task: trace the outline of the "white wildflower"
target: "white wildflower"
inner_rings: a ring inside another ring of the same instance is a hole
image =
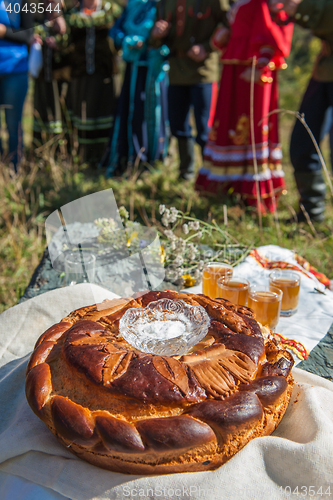
[[[188,225],[190,229],[195,231],[199,230],[200,226],[200,222],[197,220],[193,221],[190,221],[188,224]]]
[[[129,213],[124,206],[121,206],[118,210],[120,217],[126,221],[129,219]]]
[[[183,268],[179,267],[181,268],[177,268],[176,270],[176,274],[177,278],[175,279],[180,279],[184,273],[185,272]]]
[[[166,208],[164,204],[160,204],[159,207],[159,212],[162,216],[164,212],[165,212]]]
[[[96,226],[102,228],[107,225],[108,225],[111,219],[105,218],[99,218],[94,221],[94,222]]]
[[[189,250],[188,257],[191,260],[189,261],[194,261],[196,258],[196,251],[195,253],[192,249],[190,252]]]
[[[177,267],[181,266],[184,262],[184,260],[182,256],[178,255],[173,262],[173,265]]]
[[[201,277],[201,271],[198,269],[197,268],[194,272],[194,276],[197,280],[198,279]]]
[[[203,235],[202,231],[198,231],[197,236],[199,239],[203,236]]]
[[[194,253],[195,255],[198,251],[198,249],[193,243],[189,242],[191,243],[188,243],[188,247],[189,251]]]
[[[171,241],[177,240],[176,239],[176,237],[172,230],[168,229],[164,231],[165,236]]]
[[[170,218],[169,222],[173,224],[174,223],[177,221],[178,211],[175,207],[171,207],[170,210]]]
[[[176,270],[175,270],[171,268],[166,268],[165,273],[166,279],[171,282],[177,279],[177,274]]]
[[[178,238],[177,241],[177,250],[178,248],[181,252],[185,252],[186,246],[186,241],[182,238]]]
[[[109,237],[113,236],[114,231],[113,230],[111,227],[104,227],[102,231],[101,230],[101,235],[103,235],[105,237]]]
[[[187,235],[189,232],[189,228],[188,224],[184,223],[182,227],[182,229],[185,235]]]
[[[202,270],[204,265],[204,261],[200,260],[197,267],[199,269],[197,270]]]
[[[165,209],[161,221],[162,219],[162,224],[167,227],[171,221],[170,215],[170,211],[169,209]]]
[[[194,261],[196,259],[196,255],[198,251],[198,250],[194,244],[190,242],[187,246],[188,252],[188,257],[190,261]]]

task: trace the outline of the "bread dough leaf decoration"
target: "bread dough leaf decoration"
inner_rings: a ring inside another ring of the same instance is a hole
[[[188,392],[189,387],[188,382],[188,377],[185,369],[181,362],[171,357],[153,356],[153,364],[155,368],[159,373],[173,384],[175,385],[186,395]]]
[[[221,302],[217,300],[211,299],[203,295],[196,295],[196,301],[201,305],[202,305],[212,320],[216,320],[222,323],[227,327],[231,329],[235,333],[243,333],[251,335],[254,333],[243,317],[237,313],[225,307]]]
[[[71,345],[75,346],[92,345],[107,345],[108,340],[107,340],[105,336],[93,335],[95,336],[90,337],[86,336],[77,340],[71,341]]]
[[[110,354],[104,366],[103,373],[103,381],[105,385],[109,385],[113,381],[118,378],[125,374],[133,357],[133,352],[121,349],[118,349],[111,345],[109,345],[106,347]]]
[[[100,308],[92,311],[87,314],[87,319],[94,321],[102,321],[110,325],[111,325],[120,318],[125,311],[130,308],[134,308],[139,307],[134,299],[126,297],[125,298],[109,300],[104,300]]]
[[[257,370],[257,365],[244,353],[228,349],[222,344],[217,344],[205,349],[202,351],[198,351],[190,355],[183,355],[180,360],[189,366],[194,373],[200,385],[210,394],[216,398],[220,398],[228,394],[236,389],[236,380],[243,383],[247,383],[252,380]]]

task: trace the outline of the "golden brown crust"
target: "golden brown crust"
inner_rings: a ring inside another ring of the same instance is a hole
[[[41,363],[32,368],[28,373],[26,381],[26,394],[27,400],[32,409],[36,415],[43,419],[43,410],[45,406],[48,402],[52,391],[52,384],[50,366],[46,363]]]
[[[71,323],[67,321],[63,321],[59,323],[54,325],[44,332],[41,336],[37,341],[35,347],[35,348],[39,346],[42,342],[47,341],[57,341],[68,328],[70,328],[70,327],[72,323]]]
[[[148,474],[208,470],[221,465],[253,438],[270,434],[281,420],[290,399],[293,381],[290,373],[293,363],[292,357],[272,342],[264,342],[261,331],[250,310],[222,300],[212,300],[202,295],[184,294],[168,292],[149,292],[139,298],[125,298],[79,309],[46,331],[37,342],[27,368],[26,391],[27,399],[34,412],[41,418],[60,441],[77,455],[100,467],[127,473]],[[170,357],[142,353],[131,346],[118,335],[119,320],[129,307],[142,307],[161,298],[181,299],[190,304],[203,306],[211,318],[211,325],[207,336],[186,355]]]

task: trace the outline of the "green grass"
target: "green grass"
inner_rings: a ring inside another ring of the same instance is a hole
[[[159,225],[158,207],[160,203],[187,211],[199,219],[207,221],[215,220],[219,225],[224,226],[224,204],[227,208],[228,224],[225,230],[242,244],[253,246],[276,244],[291,249],[304,257],[322,272],[333,279],[333,238],[332,234],[333,222],[332,196],[327,194],[326,222],[312,226],[306,223],[287,225],[282,221],[291,216],[297,208],[298,196],[288,155],[289,137],[294,120],[288,115],[281,119],[281,136],[285,160],[284,168],[288,193],[280,199],[278,211],[278,223],[272,215],[263,216],[261,229],[256,210],[246,209],[241,203],[229,198],[214,200],[204,198],[194,191],[193,183],[178,181],[177,168],[177,156],[173,145],[171,149],[171,156],[162,164],[141,173],[137,172],[121,179],[105,179],[102,173],[78,165],[73,159],[65,156],[56,158],[51,144],[38,158],[31,151],[27,151],[26,160],[18,177],[11,176],[7,165],[1,165],[0,172],[0,312],[14,305],[23,293],[45,249],[44,221],[47,215],[68,202],[90,193],[109,188],[113,188],[118,206],[124,205],[133,219],[148,225]],[[280,74],[281,108],[297,110],[309,76],[318,43],[299,28],[296,32],[288,70]],[[26,144],[31,143],[31,107],[32,87],[25,106],[24,127]],[[325,142],[323,148],[325,156],[329,156]],[[200,166],[200,158],[198,153],[198,166]]]

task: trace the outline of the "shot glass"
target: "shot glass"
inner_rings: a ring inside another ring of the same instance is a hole
[[[232,266],[222,262],[210,262],[205,264],[203,268],[202,281],[202,288],[203,294],[211,298],[215,298],[219,296],[219,292],[217,282],[219,278],[231,278],[233,273],[233,268]]]
[[[248,307],[254,311],[257,321],[261,323],[264,326],[268,326],[273,332],[278,323],[281,309],[282,291],[278,288],[268,285],[252,285],[249,290],[248,297]]]
[[[281,316],[289,317],[296,313],[298,305],[299,300],[300,282],[300,277],[299,273],[293,271],[285,270],[276,270],[271,272],[269,276],[269,281],[270,285],[280,289],[283,293],[281,307]]]
[[[218,286],[219,293],[218,297],[226,299],[235,304],[246,306],[248,298],[248,292],[250,283],[247,279],[232,277],[234,278],[219,278],[217,282]]]
[[[65,273],[66,285],[69,286],[79,283],[89,282],[93,282],[95,277],[95,266],[96,258],[94,254],[88,252],[82,251],[78,251],[76,252],[70,252],[65,255]]]

